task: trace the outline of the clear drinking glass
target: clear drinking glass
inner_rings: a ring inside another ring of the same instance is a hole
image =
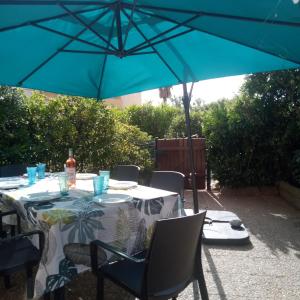
[[[67,174],[61,174],[58,176],[60,191],[61,195],[64,196],[68,195],[69,191],[68,178]]]
[[[43,179],[45,178],[45,174],[46,164],[44,163],[39,163],[37,166],[38,179]]]
[[[104,178],[106,177],[102,176],[95,176],[97,177],[93,177],[93,181],[94,193],[95,196],[101,195],[103,192],[104,182]]]
[[[109,187],[110,171],[108,170],[100,170],[99,173],[100,176],[104,176],[103,191],[103,193],[107,193],[108,187]]]
[[[33,185],[36,181],[36,177],[37,167],[27,167],[27,172],[29,185]]]

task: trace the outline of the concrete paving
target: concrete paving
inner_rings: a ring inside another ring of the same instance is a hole
[[[262,299],[269,300],[300,300],[300,211],[295,209],[279,197],[273,189],[258,190],[254,189],[208,193],[204,191],[199,191],[199,206],[204,209],[214,209],[231,211],[237,214],[242,220],[250,234],[251,245],[235,247],[218,246],[203,246],[203,264],[210,300],[258,300]],[[79,276],[77,280],[67,287],[67,299],[89,300],[95,298],[96,285],[95,278],[89,272]],[[13,278],[15,285],[11,290],[6,291],[0,279],[0,300],[24,300],[23,276],[19,274]],[[201,300],[196,284],[191,284],[178,298],[178,300]],[[191,207],[191,191],[186,191],[185,196],[187,200],[186,207]]]
[[[300,211],[295,209],[283,200],[272,190],[245,190],[231,192],[215,193],[199,192],[199,204],[201,208],[233,211],[240,217],[245,225],[250,235],[251,244],[247,246],[232,247],[208,246],[203,246],[203,264],[209,295],[211,300],[219,299],[223,300],[250,299],[277,299],[300,300]],[[191,284],[178,299],[183,300],[202,299],[197,296],[197,292]],[[191,206],[191,193],[186,192],[187,206]]]

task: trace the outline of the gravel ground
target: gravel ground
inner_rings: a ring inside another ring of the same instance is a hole
[[[233,211],[242,219],[250,234],[251,244],[243,247],[203,246],[203,264],[210,300],[258,300],[262,299],[269,300],[273,299],[280,300],[300,300],[300,211],[292,207],[278,196],[273,189],[258,190],[254,189],[231,190],[211,193],[204,191],[199,192],[199,204],[201,208]],[[81,275],[73,282],[67,286],[66,300],[84,300],[95,299],[96,283],[95,278],[88,272]],[[12,278],[14,286],[10,290],[6,290],[0,280],[0,300],[25,300],[24,279],[23,274],[18,274]],[[178,300],[201,300],[196,285],[191,284],[178,298]],[[186,190],[186,207],[191,207],[191,192]],[[106,291],[114,289],[109,283]]]

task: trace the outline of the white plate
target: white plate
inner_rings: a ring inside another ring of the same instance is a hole
[[[13,181],[1,181],[0,184],[0,189],[4,190],[8,189],[12,189],[19,188],[19,187],[24,185],[24,182],[20,180],[17,180]]]
[[[13,182],[20,181],[21,179],[21,177],[19,176],[14,176],[10,177],[0,177],[0,182]]]
[[[138,186],[137,182],[131,181],[115,181],[111,182],[110,180],[109,184],[109,188],[111,189],[118,190],[125,190],[136,187]]]
[[[26,195],[26,197],[22,197],[22,200],[31,201],[48,201],[61,198],[62,197],[60,193],[61,192],[36,192],[38,193],[34,193]]]
[[[56,178],[60,175],[67,174],[64,172],[53,172],[48,174],[50,175],[48,176]]]
[[[52,174],[53,173],[47,172],[45,172],[45,177],[51,176]],[[29,174],[25,173],[24,172],[23,177],[27,178],[29,176],[27,175]]]
[[[102,203],[105,204],[116,204],[121,203],[128,202],[132,201],[133,198],[131,196],[122,194],[101,194],[103,195],[96,196],[92,199],[96,202]]]
[[[88,173],[77,173],[76,175],[76,179],[79,180],[87,180],[94,179],[92,178],[97,176],[97,174],[89,173]]]

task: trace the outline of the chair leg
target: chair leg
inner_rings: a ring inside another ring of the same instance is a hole
[[[97,274],[97,300],[104,300],[104,278],[101,274]]]
[[[7,289],[11,288],[11,284],[10,277],[9,275],[5,275],[4,278],[4,284],[6,289]]]
[[[201,273],[203,274],[199,274],[198,278],[198,282],[201,295],[201,299],[204,300],[209,300],[206,284],[204,276],[203,271]]]
[[[27,279],[26,277],[27,293],[27,298],[31,299],[32,297],[33,299],[34,290],[33,273],[32,268],[27,268],[26,273]]]
[[[51,293],[49,292],[47,293],[45,293],[43,297],[43,300],[50,300],[51,298]]]
[[[11,225],[11,235],[12,237],[16,235],[15,226],[16,225]]]
[[[59,288],[54,291],[54,300],[64,300],[65,298],[65,287],[63,286]]]

